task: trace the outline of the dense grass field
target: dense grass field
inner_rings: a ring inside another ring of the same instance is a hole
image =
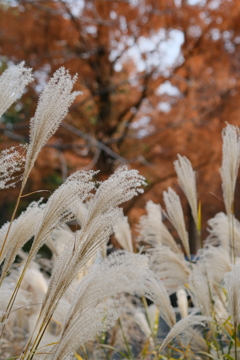
[[[179,154],[174,164],[180,185],[190,206],[196,229],[196,239],[199,249],[195,257],[190,253],[189,237],[179,196],[170,188],[163,193],[165,210],[150,200],[146,205],[146,215],[141,217],[138,225],[137,252],[134,251],[132,235],[128,220],[123,214],[121,205],[144,191],[145,180],[136,170],[125,167],[119,168],[106,180],[100,183],[95,181],[96,171],[75,171],[46,199],[33,202],[17,217],[17,211],[22,198],[27,196],[24,191],[29,176],[40,151],[57,129],[78,93],[72,91],[76,77],[72,78],[64,68],[60,68],[50,80],[40,96],[36,112],[30,123],[30,141],[28,145],[22,145],[2,151],[0,155],[0,187],[1,191],[20,183],[20,189],[11,220],[0,229],[0,255],[1,267],[0,290],[0,359],[52,360],[93,359],[194,359],[239,359],[240,345],[240,224],[234,214],[234,196],[240,156],[240,133],[238,128],[228,124],[222,133],[223,143],[223,157],[220,172],[225,210],[208,221],[208,235],[206,239],[201,238],[201,205],[198,198],[195,173],[189,160]],[[32,79],[31,71],[22,63],[6,70],[0,77],[0,117],[23,92],[25,87]],[[113,251],[107,243],[113,233],[123,250]],[[177,239],[173,238],[165,223],[167,218],[176,230]],[[44,258],[39,251],[43,245],[49,247],[50,258]],[[28,253],[22,249],[28,241],[31,247]],[[170,298],[173,294],[177,299],[173,308]],[[74,229],[68,225],[73,219],[77,225]]]

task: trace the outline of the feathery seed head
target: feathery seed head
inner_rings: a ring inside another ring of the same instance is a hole
[[[200,308],[202,314],[206,316],[210,316],[211,314],[211,301],[208,282],[209,282],[208,276],[204,275],[199,267],[195,267],[190,276],[190,293],[193,300],[193,302],[196,308]]]
[[[146,256],[119,251],[116,255],[115,253],[108,257],[100,264],[92,266],[87,276],[80,282],[75,294],[72,305],[67,315],[63,328],[60,341],[55,347],[52,360],[61,360],[72,353],[77,347],[81,346],[84,342],[93,338],[106,325],[103,322],[103,315],[108,319],[110,314],[110,320],[115,315],[107,312],[112,309],[107,307],[106,300],[123,292],[127,292],[131,294],[143,294],[151,299],[162,309],[161,313],[167,323],[172,327],[176,322],[175,315],[170,303],[168,295],[162,284],[157,281],[153,273],[148,269]],[[101,306],[105,309],[105,314],[94,310]],[[75,331],[81,325],[81,334]],[[94,318],[90,315],[94,313]],[[98,312],[101,315],[99,319]]]
[[[232,322],[235,326],[236,325],[240,324],[240,265],[234,265],[232,271],[225,274],[224,279],[225,287],[227,291],[228,297],[228,309],[230,314],[232,318]]]
[[[22,62],[16,66],[11,66],[3,72],[0,78],[0,117],[23,93],[26,85],[33,81],[32,73],[32,69],[24,67],[24,62]]]
[[[112,175],[99,186],[93,199],[90,204],[87,215],[83,221],[82,227],[87,226],[93,218],[97,216],[102,213],[109,211],[109,209],[114,208],[123,203],[131,199],[138,194],[143,192],[141,186],[146,185],[144,176],[139,175],[138,170],[130,170],[125,166],[115,171],[113,175]]]
[[[146,207],[147,215],[143,215],[140,219],[140,222],[138,226],[139,233],[138,240],[139,242],[143,242],[148,243],[152,245],[157,245],[161,246],[163,241],[162,236],[162,210],[160,205],[153,203],[151,200],[147,202]]]
[[[197,263],[203,274],[208,277],[209,281],[209,285],[212,292],[214,291],[213,287],[217,284],[221,284],[223,280],[225,273],[231,271],[231,263],[229,251],[220,246],[214,246],[208,245],[198,252],[198,259]]]
[[[196,178],[195,171],[194,172],[191,163],[187,157],[178,154],[178,158],[179,159],[174,162],[174,166],[177,173],[178,179],[179,184],[187,198],[191,209],[195,224],[196,224],[197,227],[198,220],[197,201]]]
[[[117,222],[114,227],[114,231],[115,237],[116,237],[118,242],[124,250],[126,250],[130,252],[133,252],[133,248],[131,231],[130,226],[128,221],[128,217],[121,216]]]
[[[197,310],[188,315],[179,321],[178,321],[170,331],[164,340],[158,351],[158,353],[165,347],[166,347],[169,342],[174,338],[185,331],[189,331],[189,327],[203,326],[204,327],[206,326],[205,322],[211,322],[213,318],[204,316],[196,315]]]
[[[148,250],[150,264],[150,268],[155,272],[159,279],[162,279],[165,286],[167,290],[170,295],[176,292],[180,288],[184,287],[184,284],[188,283],[189,279],[190,272],[189,261],[185,260],[184,256],[182,252],[176,252],[167,246],[161,246],[163,247],[158,247]]]
[[[215,215],[215,217],[209,220],[208,223],[210,227],[208,229],[209,235],[206,240],[205,244],[208,245],[218,246],[226,251],[230,253],[231,246],[230,239],[231,235],[229,227],[229,217],[225,213],[221,212]],[[240,256],[240,225],[239,221],[235,218],[233,214],[230,215],[231,223],[235,246],[235,252],[236,256]]]
[[[187,255],[190,259],[190,254],[188,236],[185,225],[183,212],[179,196],[170,188],[168,188],[168,192],[164,191],[163,195],[164,201],[167,211],[166,215],[177,231],[178,234],[181,240]]]
[[[169,246],[173,250],[177,253],[181,251],[180,250],[174,239],[163,222],[162,221],[162,209],[160,205],[153,203],[150,199],[146,205],[147,215],[145,215],[140,218],[140,222],[138,226],[139,234],[137,241],[139,242],[148,243],[155,248],[157,248],[163,245]]]
[[[55,263],[53,268],[52,275],[44,302],[41,314],[41,318],[51,318],[53,312],[56,308],[59,301],[81,269],[85,266],[90,258],[95,255],[100,246],[105,243],[113,232],[113,228],[121,215],[122,217],[122,209],[117,207],[123,202],[129,200],[136,194],[141,191],[138,187],[144,184],[144,178],[138,174],[137,170],[129,170],[125,167],[115,172],[109,179],[101,183],[91,201],[86,215],[83,217],[81,230],[76,233],[75,237],[70,246],[66,246]],[[42,241],[37,240],[35,252],[39,245]],[[59,208],[61,207],[57,206],[54,212]],[[64,196],[59,196],[60,200]]]
[[[220,168],[220,172],[222,180],[222,185],[224,202],[227,214],[230,215],[233,210],[234,194],[237,176],[239,167],[240,159],[240,133],[239,128],[228,124],[222,133],[223,143],[222,154],[223,152],[222,167]]]
[[[21,213],[19,217],[13,221],[12,226],[7,239],[6,244],[0,257],[0,263],[5,259],[2,271],[2,277],[4,277],[10,268],[15,259],[18,252],[27,241],[36,234],[36,229],[42,217],[43,211],[45,205],[41,204],[42,198],[37,202],[32,202],[25,211]],[[8,231],[9,223],[6,223],[0,230],[0,246],[3,243],[7,232]]]
[[[22,180],[22,175],[14,175],[15,173],[19,173],[23,168],[25,163],[25,159],[24,154],[26,151],[27,147],[21,145],[17,147],[14,147],[4,150],[0,153],[0,189],[5,189],[10,187],[14,187],[18,181]]]
[[[187,294],[185,290],[181,288],[176,292],[177,300],[177,302],[180,313],[182,318],[186,317],[188,314],[188,303]]]
[[[26,160],[26,163],[24,177],[24,182],[25,182],[29,174],[40,151],[49,139],[57,130],[61,122],[67,114],[69,106],[71,105],[75,98],[81,92],[72,92],[73,85],[76,81],[77,77],[76,75],[72,78],[68,72],[64,67],[60,67],[54,74],[44,89],[40,96],[35,114],[30,123],[30,142]]]
[[[44,209],[42,218],[37,227],[36,233],[28,259],[28,260],[33,257],[46,240],[49,234],[55,229],[62,224],[75,219],[75,215],[72,211],[72,208],[74,208],[78,201],[83,201],[87,199],[95,187],[95,185],[92,178],[96,172],[92,171],[76,171],[66,179],[66,181],[50,196],[46,205]]]

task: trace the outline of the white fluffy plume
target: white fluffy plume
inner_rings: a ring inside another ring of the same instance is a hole
[[[157,281],[153,273],[147,268],[147,258],[142,255],[133,254],[125,252],[121,252],[108,257],[103,263],[92,267],[88,274],[80,283],[77,291],[74,297],[74,301],[67,315],[60,341],[56,346],[52,360],[59,360],[63,359],[86,341],[92,339],[99,331],[99,315],[94,320],[91,316],[92,327],[85,326],[87,319],[86,314],[89,316],[94,309],[104,302],[106,298],[116,295],[122,292],[127,292],[131,294],[145,295],[155,302],[157,306],[161,307],[161,313],[163,317],[171,327],[175,324],[175,316],[167,294],[162,284]],[[105,303],[105,316],[108,316],[108,310]],[[80,332],[76,332],[76,328],[81,328]],[[102,328],[105,326],[103,322]]]
[[[133,248],[131,231],[130,226],[128,221],[128,217],[121,216],[117,222],[114,227],[114,233],[116,238],[118,242],[124,250],[126,250],[130,252],[133,252]]]
[[[30,83],[33,79],[31,72],[33,70],[25,67],[24,66],[24,62],[22,62],[16,66],[12,66],[5,70],[0,77],[0,117],[23,93],[26,85]]]
[[[191,272],[189,262],[185,260],[183,253],[176,253],[166,246],[150,249],[148,252],[150,256],[150,268],[155,272],[159,279],[162,279],[167,290],[169,294],[173,294],[180,288],[184,287],[184,284],[188,283],[189,279],[189,276]]]
[[[30,127],[30,142],[27,154],[23,183],[23,187],[39,153],[42,148],[53,134],[54,134],[67,113],[69,107],[80,92],[72,92],[73,85],[76,81],[76,75],[72,78],[68,72],[63,66],[57,70],[49,81],[40,96],[37,108],[34,116],[31,120]]]
[[[229,215],[232,213],[233,209],[234,195],[237,176],[239,167],[240,157],[240,135],[239,128],[228,124],[222,133],[223,140],[223,144],[222,153],[223,153],[222,166],[220,170],[222,181],[222,185],[224,202],[227,214]]]
[[[138,226],[139,234],[137,241],[147,243],[154,247],[158,247],[164,245],[168,246],[177,253],[181,251],[177,244],[165,225],[162,221],[162,209],[160,205],[153,203],[151,200],[147,202],[146,207],[147,215],[145,215],[140,218],[140,222]]]
[[[186,330],[188,331],[191,327],[201,326],[205,327],[207,325],[204,323],[212,321],[211,317],[196,315],[196,311],[185,317],[176,323],[172,329],[170,331],[164,340],[158,351],[159,354],[163,348],[167,346],[170,341],[177,336],[182,333]]]
[[[26,151],[26,146],[20,146],[16,147],[13,147],[9,149],[3,150],[0,154],[0,190],[5,189],[10,187],[14,187],[16,183],[22,179],[22,175],[19,175],[19,172],[22,171],[25,163],[25,159],[24,154]]]
[[[48,289],[43,305],[39,321],[43,324],[47,324],[56,308],[59,301],[81,269],[85,266],[90,258],[95,254],[102,244],[106,243],[113,231],[113,227],[122,213],[122,211],[118,206],[123,202],[129,200],[143,190],[139,187],[145,183],[143,177],[139,175],[136,170],[129,170],[125,167],[118,170],[107,180],[102,183],[97,190],[91,202],[87,213],[83,220],[81,230],[76,233],[75,237],[70,246],[67,245],[55,263]]]
[[[231,247],[230,238],[231,240],[231,231],[234,232],[233,233],[235,248],[235,255],[240,257],[240,225],[239,221],[231,216],[231,228],[230,232],[229,220],[228,216],[222,212],[219,213],[213,218],[208,221],[209,226],[208,230],[209,234],[206,241],[206,245],[210,245],[219,246],[226,251],[230,253]]]
[[[194,172],[191,163],[187,157],[178,154],[178,158],[179,159],[174,162],[175,169],[177,173],[178,177],[178,182],[187,198],[191,209],[194,221],[197,227],[198,219],[197,200],[196,179],[195,170]]]
[[[228,297],[228,309],[232,319],[231,319],[233,324],[236,325],[240,324],[240,265],[234,265],[232,271],[227,273],[226,273],[224,278],[225,288],[227,289]]]
[[[28,263],[30,262],[40,248],[44,243],[52,231],[61,225],[75,218],[75,214],[72,213],[71,209],[79,200],[83,201],[87,199],[95,187],[95,183],[91,180],[95,173],[94,171],[82,172],[84,171],[77,171],[68,177],[66,181],[50,196],[46,205],[44,208],[41,221],[38,223],[33,243],[30,252],[28,256]]]
[[[163,196],[167,211],[167,216],[177,231],[178,234],[181,240],[187,255],[190,259],[190,253],[189,244],[188,233],[187,233],[184,220],[184,216],[179,196],[170,188],[168,188],[168,192],[164,191]]]
[[[23,245],[35,235],[38,224],[41,220],[43,212],[44,205],[42,205],[41,200],[37,202],[32,202],[25,211],[21,213],[19,217],[13,221],[5,246],[1,254],[0,259],[0,263],[5,259],[4,265],[3,266],[1,278],[5,277],[15,259],[16,255]],[[6,223],[0,230],[0,244],[2,245],[6,236],[7,230],[8,232],[9,223]]]
[[[217,285],[217,286],[221,286],[225,273],[231,271],[231,263],[230,256],[229,252],[220,246],[217,247],[208,245],[208,246],[204,248],[198,252],[198,258],[197,265],[199,269],[200,267],[202,272],[209,280],[209,285],[213,292],[213,287]]]

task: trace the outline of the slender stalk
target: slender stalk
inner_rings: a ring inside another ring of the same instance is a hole
[[[12,225],[13,221],[14,221],[17,210],[21,199],[22,194],[24,187],[22,186],[19,193],[15,207],[12,215],[8,229],[2,245],[0,252],[0,256],[1,256],[5,247],[7,239],[9,235]],[[3,279],[1,279],[0,283],[0,287],[1,286]]]
[[[37,341],[35,341],[31,349],[30,348],[30,353],[33,355],[29,355],[26,360],[32,360],[35,353],[36,353],[38,346],[40,343],[49,323],[51,319],[52,318],[49,318],[45,325],[44,326],[44,327],[40,336]]]
[[[118,321],[122,334],[124,341],[125,344],[127,349],[129,358],[132,359],[133,359],[133,355],[128,343],[124,332],[123,329],[121,322],[121,321],[119,318]]]
[[[151,332],[151,337],[153,341],[153,342],[155,346],[155,338],[152,327],[151,326],[150,313],[149,315],[148,305],[145,297],[143,296],[141,297],[143,302],[146,314],[147,321]]]
[[[235,360],[238,360],[237,349],[237,324],[235,321],[234,326],[234,335],[235,341],[234,345],[235,355]]]
[[[202,224],[201,207],[201,201],[199,201],[198,206],[198,215],[196,227],[197,229],[197,239],[198,243],[200,246],[200,248],[203,248],[203,243],[201,231],[202,229]]]
[[[6,313],[3,316],[1,320],[1,324],[2,323],[6,320],[7,320],[10,314],[15,300],[22,282],[24,276],[27,268],[26,265],[25,266],[21,275],[15,287],[13,294],[12,294],[7,307],[6,309]],[[0,339],[2,335],[5,327],[5,324],[3,324],[0,334]]]
[[[231,233],[232,247],[232,251],[233,263],[235,266],[236,260],[236,252],[235,245],[234,228],[234,221],[235,217],[234,212],[234,202],[232,205],[232,212],[230,220],[231,222]]]
[[[186,353],[185,352],[182,344],[179,336],[177,336],[178,341],[181,348],[181,350],[183,354],[183,359],[188,360],[187,357]]]
[[[45,316],[39,329],[35,339],[30,350],[31,352],[34,347],[35,349],[35,344],[38,343],[39,336],[41,339],[46,329],[46,324],[48,325],[50,321],[51,317],[52,316]],[[28,350],[29,347],[33,338],[34,334],[35,331],[38,325],[41,318],[41,311],[39,315],[39,316],[34,328],[31,336],[26,344],[21,356],[24,356]]]

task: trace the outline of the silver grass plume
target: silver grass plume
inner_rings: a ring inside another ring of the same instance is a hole
[[[87,325],[85,322],[89,323],[89,316],[94,309],[102,303],[104,304],[105,299],[116,295],[125,292],[132,294],[144,295],[154,301],[157,306],[161,308],[161,314],[171,328],[176,322],[174,312],[170,304],[169,298],[162,284],[157,281],[153,273],[148,269],[146,256],[119,251],[111,255],[100,264],[92,267],[86,277],[81,281],[77,290],[74,296],[72,305],[67,315],[60,340],[54,351],[53,360],[61,360],[72,353],[78,347],[88,340],[93,339],[99,330],[98,327],[92,328],[90,333]],[[91,316],[91,322],[97,324],[99,320],[94,320]],[[81,331],[77,332],[75,330],[81,326]],[[106,307],[106,316],[108,311]],[[84,316],[88,313],[88,317]]]
[[[198,218],[197,199],[196,180],[196,176],[195,172],[192,167],[191,163],[187,157],[178,154],[178,160],[174,161],[174,165],[178,178],[178,180],[179,184],[187,198],[192,212],[193,217],[196,227],[198,226]]]
[[[130,226],[128,221],[128,217],[126,217],[122,216],[122,218],[121,216],[116,224],[115,223],[114,230],[114,234],[118,242],[124,250],[131,252],[135,252],[133,250],[132,238]]]
[[[189,328],[198,326],[202,326],[204,327],[206,326],[205,322],[211,322],[213,318],[205,316],[197,315],[196,314],[197,310],[185,317],[176,323],[170,331],[164,340],[158,351],[159,354],[169,343],[172,340],[177,336],[181,334],[185,331],[189,331]]]
[[[14,285],[14,283],[8,279],[8,280],[3,282],[2,286],[0,288],[0,299],[1,297],[0,306],[0,317],[4,314],[6,307],[11,297]],[[14,310],[21,306],[29,304],[28,303],[26,293],[25,291],[20,290],[17,300],[14,305]],[[1,326],[4,324],[0,324],[0,329],[1,331]]]
[[[69,107],[79,93],[80,92],[71,92],[76,79],[76,75],[72,78],[64,68],[59,68],[54,74],[41,94],[39,100],[35,115],[30,122],[30,142],[26,156],[25,168],[22,179],[23,179],[21,189],[12,215],[12,219],[7,233],[1,249],[0,254],[3,251],[11,226],[13,220],[15,216],[21,197],[24,188],[27,180],[38,154],[41,149],[58,128],[61,122],[66,115]]]
[[[133,319],[138,325],[143,333],[147,338],[148,339],[150,344],[150,348],[153,349],[154,347],[154,337],[156,334],[158,330],[158,326],[160,311],[156,306],[155,304],[152,304],[145,309],[145,310],[141,307],[139,307],[133,306],[132,309],[129,309],[132,314]],[[141,343],[143,343],[144,339],[140,339]]]
[[[137,170],[130,170],[125,166],[116,170],[114,174],[110,176],[107,180],[102,183],[95,195],[93,199],[90,203],[87,214],[83,221],[83,227],[85,228],[91,224],[91,220],[97,216],[106,212],[111,208],[118,207],[121,203],[126,202],[134,197],[140,193],[143,193],[141,186],[146,185],[144,177],[139,174]]]
[[[82,269],[86,266],[88,262],[96,253],[100,246],[108,240],[113,231],[113,226],[117,221],[122,212],[119,208],[115,208],[103,215],[99,215],[96,219],[92,220],[92,226],[86,233],[81,230],[77,232],[71,242],[71,245],[67,245],[56,261],[54,265],[47,293],[45,297],[41,314],[41,318],[50,318],[54,311],[60,299],[66,291],[74,279]]]
[[[30,333],[33,331],[41,306],[44,296],[47,290],[47,282],[39,268],[36,263],[32,262],[27,270],[22,283],[21,287],[21,291],[26,291],[28,294],[28,299],[29,305],[27,308],[27,316],[26,313],[26,309],[24,308],[17,312],[23,311],[28,324],[28,332]]]
[[[158,278],[162,280],[167,290],[170,295],[176,292],[179,288],[183,288],[189,281],[189,277],[191,273],[189,262],[185,260],[183,253],[176,253],[166,246],[161,246],[163,247],[158,247],[148,250],[150,264],[150,268],[155,272]]]
[[[151,336],[152,333],[150,325],[147,320],[145,315],[142,309],[140,308],[139,310],[139,308],[134,311],[136,312],[133,312],[134,321],[137,323],[141,330],[149,339],[152,349],[154,346],[153,340]]]
[[[11,66],[3,72],[0,78],[0,117],[23,93],[26,85],[33,81],[33,78],[31,73],[32,69],[24,67],[24,62],[22,62],[16,66]]]
[[[190,276],[189,283],[190,291],[189,291],[194,304],[196,308],[199,308],[202,314],[209,317],[211,316],[212,306],[212,295],[210,292],[210,288],[208,284],[209,279],[205,276],[204,275],[199,268],[195,267],[192,272]]]
[[[158,247],[164,245],[168,246],[177,253],[181,252],[181,251],[177,244],[165,225],[162,221],[162,209],[160,205],[153,203],[151,200],[147,202],[146,207],[147,215],[142,216],[138,225],[139,235],[137,239],[138,242],[142,242],[147,243],[154,247]]]
[[[18,281],[13,295],[6,311],[6,318],[9,314],[13,304],[27,268],[33,258],[44,243],[52,231],[59,226],[64,223],[74,219],[75,215],[72,213],[71,208],[78,200],[84,201],[95,187],[95,184],[91,181],[93,176],[96,172],[92,171],[84,172],[82,171],[77,171],[68,177],[66,181],[52,194],[44,208],[41,219],[37,225],[34,239],[23,270]]]
[[[207,359],[207,356],[203,358],[202,356],[203,352],[208,353],[209,349],[205,339],[204,338],[202,333],[198,330],[190,327],[189,329],[185,329],[183,333],[179,336],[181,343],[185,348],[190,348],[193,353],[194,359],[197,360]],[[196,355],[199,353],[199,356]]]
[[[229,217],[233,212],[234,195],[240,159],[240,135],[239,128],[228,124],[222,133],[223,140],[223,144],[222,153],[223,153],[222,166],[220,169],[220,174],[221,174],[223,194],[224,202],[227,213]]]
[[[209,228],[208,229],[209,235],[206,240],[205,245],[211,245],[220,247],[226,251],[230,253],[231,246],[230,241],[231,236],[229,224],[229,220],[226,214],[221,212],[217,214],[213,218],[208,221]],[[231,230],[233,233],[235,248],[235,255],[240,257],[240,223],[236,218],[232,216],[231,218],[232,222],[231,226],[233,226]]]
[[[227,291],[228,297],[228,309],[231,316],[232,323],[236,326],[236,325],[240,324],[240,265],[234,265],[232,271],[225,274],[224,281],[224,285]]]
[[[26,151],[26,146],[21,146],[21,145],[17,147],[12,147],[8,149],[4,150],[0,153],[0,190],[15,186],[17,182],[22,180],[22,176],[18,174],[19,175],[14,175],[15,173],[19,173],[24,168],[25,160],[24,154]]]
[[[199,269],[200,268],[203,274],[209,278],[209,284],[213,292],[216,285],[219,286],[221,285],[224,278],[224,274],[231,271],[231,262],[229,254],[224,248],[215,246],[208,245],[198,252],[198,259],[197,264]]]
[[[94,340],[95,335],[100,335],[101,331],[106,331],[113,327],[116,321],[121,315],[121,309],[117,300],[110,298],[98,304],[93,308],[84,310],[81,314],[77,314],[75,319],[70,323],[69,328],[66,332],[60,339],[60,346],[53,346],[50,351],[51,354],[54,354],[43,358],[44,360],[48,359],[50,360],[55,359],[68,360],[73,353],[72,349],[77,349],[79,345],[83,344],[89,340]],[[71,339],[68,338],[69,332],[71,335]],[[66,342],[66,336],[68,339]],[[41,346],[42,349],[42,343]]]
[[[185,290],[180,288],[180,289],[177,290],[176,294],[177,298],[177,302],[179,310],[182,319],[188,315],[188,303],[187,294]]]
[[[68,72],[64,67],[60,67],[54,74],[45,87],[39,98],[38,105],[34,116],[30,122],[30,142],[27,154],[23,183],[23,187],[38,155],[40,151],[49,139],[57,130],[61,122],[67,114],[69,106],[71,105],[75,98],[81,92],[72,92],[73,85],[76,81],[77,77],[76,75],[72,78]]]
[[[4,249],[0,257],[0,265],[5,258],[1,278],[2,280],[6,275],[15,259],[16,256],[23,245],[35,235],[37,226],[41,219],[43,211],[44,206],[41,201],[36,202],[32,202],[25,211],[21,213],[19,217],[13,221]],[[5,223],[0,230],[0,245],[2,244],[6,236],[7,230],[8,232],[9,223]]]
[[[165,204],[167,210],[167,214],[166,214],[168,218],[177,231],[178,234],[181,240],[187,255],[190,260],[190,253],[189,244],[188,233],[187,233],[185,225],[183,212],[179,196],[170,188],[168,188],[168,192],[164,190],[163,196]]]
[[[63,224],[72,220],[75,219],[75,214],[72,213],[71,209],[79,200],[83,201],[87,199],[95,187],[92,177],[97,173],[93,171],[83,172],[85,171],[76,171],[66,179],[66,181],[60,186],[55,191],[49,198],[44,208],[41,220],[39,222],[36,229],[36,233],[34,239],[30,252],[28,256],[27,263],[31,261],[37,252],[44,243],[52,231]]]
[[[50,249],[52,253],[52,257],[55,259],[56,257],[60,255],[68,241],[73,238],[73,232],[67,224],[63,224],[61,225],[55,229],[53,231],[48,237],[46,240],[45,245]]]
[[[128,170],[126,166],[119,169],[111,176],[100,185],[90,203],[89,209],[82,222],[82,226],[81,230],[77,232],[70,246],[66,246],[54,265],[47,293],[43,305],[39,320],[44,324],[47,324],[56,308],[59,301],[81,269],[85,266],[90,258],[94,256],[102,244],[106,243],[113,231],[113,228],[118,219],[122,214],[122,210],[117,207],[122,203],[129,200],[143,190],[139,187],[145,184],[144,178],[135,170]]]

